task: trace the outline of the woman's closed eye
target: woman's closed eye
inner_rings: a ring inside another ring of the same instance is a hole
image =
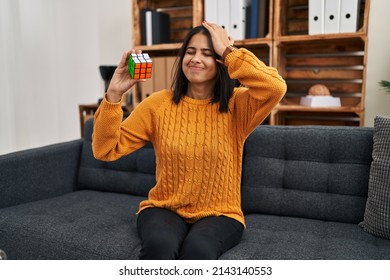
[[[213,56],[213,55],[210,49],[201,49],[200,51],[202,55],[208,57]],[[186,51],[186,54],[191,55],[196,55],[197,51],[196,49],[192,47],[188,47]]]
[[[191,50],[188,50],[187,49],[186,54],[191,55],[195,55],[196,52]]]

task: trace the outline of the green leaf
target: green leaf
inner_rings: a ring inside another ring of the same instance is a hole
[[[379,83],[380,86],[383,87],[386,92],[390,94],[390,81],[381,80]]]

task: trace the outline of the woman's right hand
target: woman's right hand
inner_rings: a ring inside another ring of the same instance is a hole
[[[122,56],[121,60],[114,73],[110,82],[106,95],[107,100],[111,103],[116,103],[121,101],[123,94],[129,91],[131,87],[135,84],[140,81],[145,81],[145,79],[136,80],[132,78],[128,70],[128,61],[131,53],[142,53],[142,51],[133,49],[132,50],[124,52]]]

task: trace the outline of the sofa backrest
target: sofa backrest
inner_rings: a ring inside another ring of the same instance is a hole
[[[342,222],[357,223],[363,219],[367,194],[370,166],[372,159],[373,137],[373,129],[360,127],[288,126],[259,126],[248,138],[245,145],[243,166],[242,185],[242,206],[245,213],[259,213],[308,218]]]
[[[357,223],[363,220],[367,194],[370,165],[372,160],[373,134],[373,128],[353,127],[296,126],[274,126],[260,125],[247,139],[244,150],[242,178],[242,207],[245,214],[256,213],[300,217],[343,222]],[[147,196],[148,191],[155,185],[155,157],[153,146],[149,144],[135,152],[114,162],[104,162],[96,160],[93,156],[91,147],[93,126],[93,120],[89,120],[85,125],[84,140],[78,179],[79,188],[124,193],[142,196]]]
[[[92,152],[92,143],[93,119],[86,121],[84,129],[84,140],[82,152],[78,180],[78,185],[79,189],[90,189],[104,191],[133,194],[131,195],[147,196],[148,192],[155,184],[155,156],[152,144],[150,143],[133,153],[114,162],[104,162],[95,159]]]

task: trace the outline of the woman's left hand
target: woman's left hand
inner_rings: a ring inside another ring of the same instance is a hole
[[[218,55],[222,56],[227,46],[232,45],[234,44],[234,40],[228,35],[226,30],[220,26],[216,24],[207,22],[208,21],[203,21],[202,24],[206,29],[210,32],[214,49],[215,51]]]
[[[136,53],[140,54],[143,51],[139,50],[132,49],[123,53],[121,60],[116,69],[113,75],[108,88],[106,96],[108,101],[113,103],[118,102],[122,99],[123,94],[127,92],[138,82],[144,82],[146,79],[139,79],[137,80],[133,79],[128,71],[128,61],[132,53]]]

